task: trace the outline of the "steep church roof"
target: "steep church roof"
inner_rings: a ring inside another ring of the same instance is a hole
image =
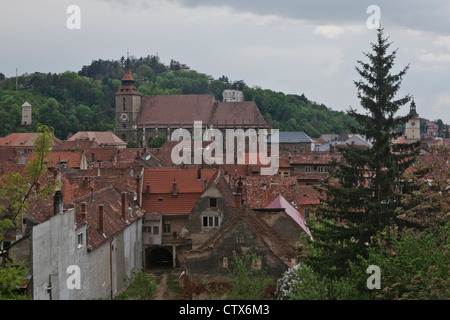
[[[216,102],[213,95],[207,94],[193,94],[191,95],[172,95],[144,96],[142,99],[141,111],[137,121],[138,126],[143,126],[170,125],[177,126],[183,125],[192,127],[194,121],[201,121],[203,125],[212,124],[214,127],[224,125],[230,126],[234,124],[238,127],[243,124],[266,126],[267,124],[254,101],[236,102]]]

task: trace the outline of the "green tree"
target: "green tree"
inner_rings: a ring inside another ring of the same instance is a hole
[[[366,114],[358,114],[353,108],[347,113],[359,123],[352,131],[361,134],[371,141],[373,146],[369,149],[361,149],[351,146],[340,149],[343,159],[339,163],[335,160],[331,163],[332,175],[338,179],[339,184],[325,183],[320,189],[323,196],[323,205],[315,212],[320,220],[320,227],[312,230],[314,237],[313,247],[317,249],[306,258],[306,263],[314,268],[320,274],[336,277],[345,276],[350,270],[350,263],[358,261],[358,256],[367,257],[369,247],[375,245],[374,238],[378,233],[389,227],[401,229],[411,223],[402,217],[401,191],[408,194],[411,187],[410,183],[403,179],[403,173],[414,162],[419,144],[402,144],[392,145],[391,141],[400,133],[392,133],[392,129],[407,121],[412,116],[394,117],[400,107],[412,100],[409,95],[399,99],[395,98],[400,86],[401,81],[407,70],[408,66],[396,74],[391,74],[397,52],[387,53],[390,44],[383,36],[383,30],[379,29],[377,35],[377,43],[372,44],[373,53],[367,53],[368,63],[358,61],[359,66],[355,68],[363,80],[355,82],[362,107],[368,111]]]
[[[16,231],[18,224],[20,218],[27,208],[28,200],[47,197],[54,192],[55,182],[44,182],[47,169],[46,164],[53,141],[53,129],[43,125],[38,125],[36,130],[40,133],[35,141],[35,147],[30,160],[26,163],[24,174],[16,173],[3,175],[0,184],[0,246],[1,248],[6,235]],[[10,259],[2,270],[0,270],[0,299],[16,299],[14,288],[25,280],[25,266]]]
[[[158,148],[165,144],[167,140],[168,139],[164,136],[158,135],[160,136],[155,137],[149,144],[149,147],[152,148]]]
[[[264,298],[266,288],[273,283],[273,279],[267,275],[265,269],[259,269],[255,266],[257,261],[262,258],[255,253],[251,252],[243,255],[239,255],[233,250],[233,259],[231,262],[231,266],[227,281],[231,288],[226,298],[234,300],[260,300]]]

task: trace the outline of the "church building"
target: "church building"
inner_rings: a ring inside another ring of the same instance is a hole
[[[179,128],[188,129],[193,135],[194,121],[202,121],[203,130],[213,128],[225,131],[227,129],[270,129],[268,124],[263,117],[254,101],[243,101],[239,99],[228,102],[215,101],[214,94],[170,95],[142,96],[136,86],[128,59],[121,86],[116,93],[116,119],[115,134],[125,142],[134,142],[140,147],[146,147],[156,136],[165,136],[169,141],[172,131]]]

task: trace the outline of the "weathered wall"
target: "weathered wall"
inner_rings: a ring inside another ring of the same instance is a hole
[[[229,218],[230,214],[229,210],[221,194],[213,184],[205,191],[197,202],[187,220],[182,232],[183,237],[192,239],[192,248],[195,249],[202,245],[215,234],[220,226],[224,224]],[[204,227],[202,222],[203,216],[219,217],[219,227]],[[216,198],[216,207],[210,207],[210,198]]]

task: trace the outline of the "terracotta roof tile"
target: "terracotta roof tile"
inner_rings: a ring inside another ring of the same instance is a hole
[[[208,123],[211,116],[214,103],[214,95],[160,95],[158,96],[144,96],[142,99],[141,111],[138,117],[138,125],[149,124],[147,125],[164,124],[180,125],[179,123],[193,125],[195,121],[202,121],[204,126]]]
[[[12,147],[27,148],[33,148],[34,146],[34,142],[37,137],[40,133],[12,133],[4,138],[0,138],[0,146]],[[62,143],[62,141],[55,137],[53,137],[54,144],[58,144]]]

